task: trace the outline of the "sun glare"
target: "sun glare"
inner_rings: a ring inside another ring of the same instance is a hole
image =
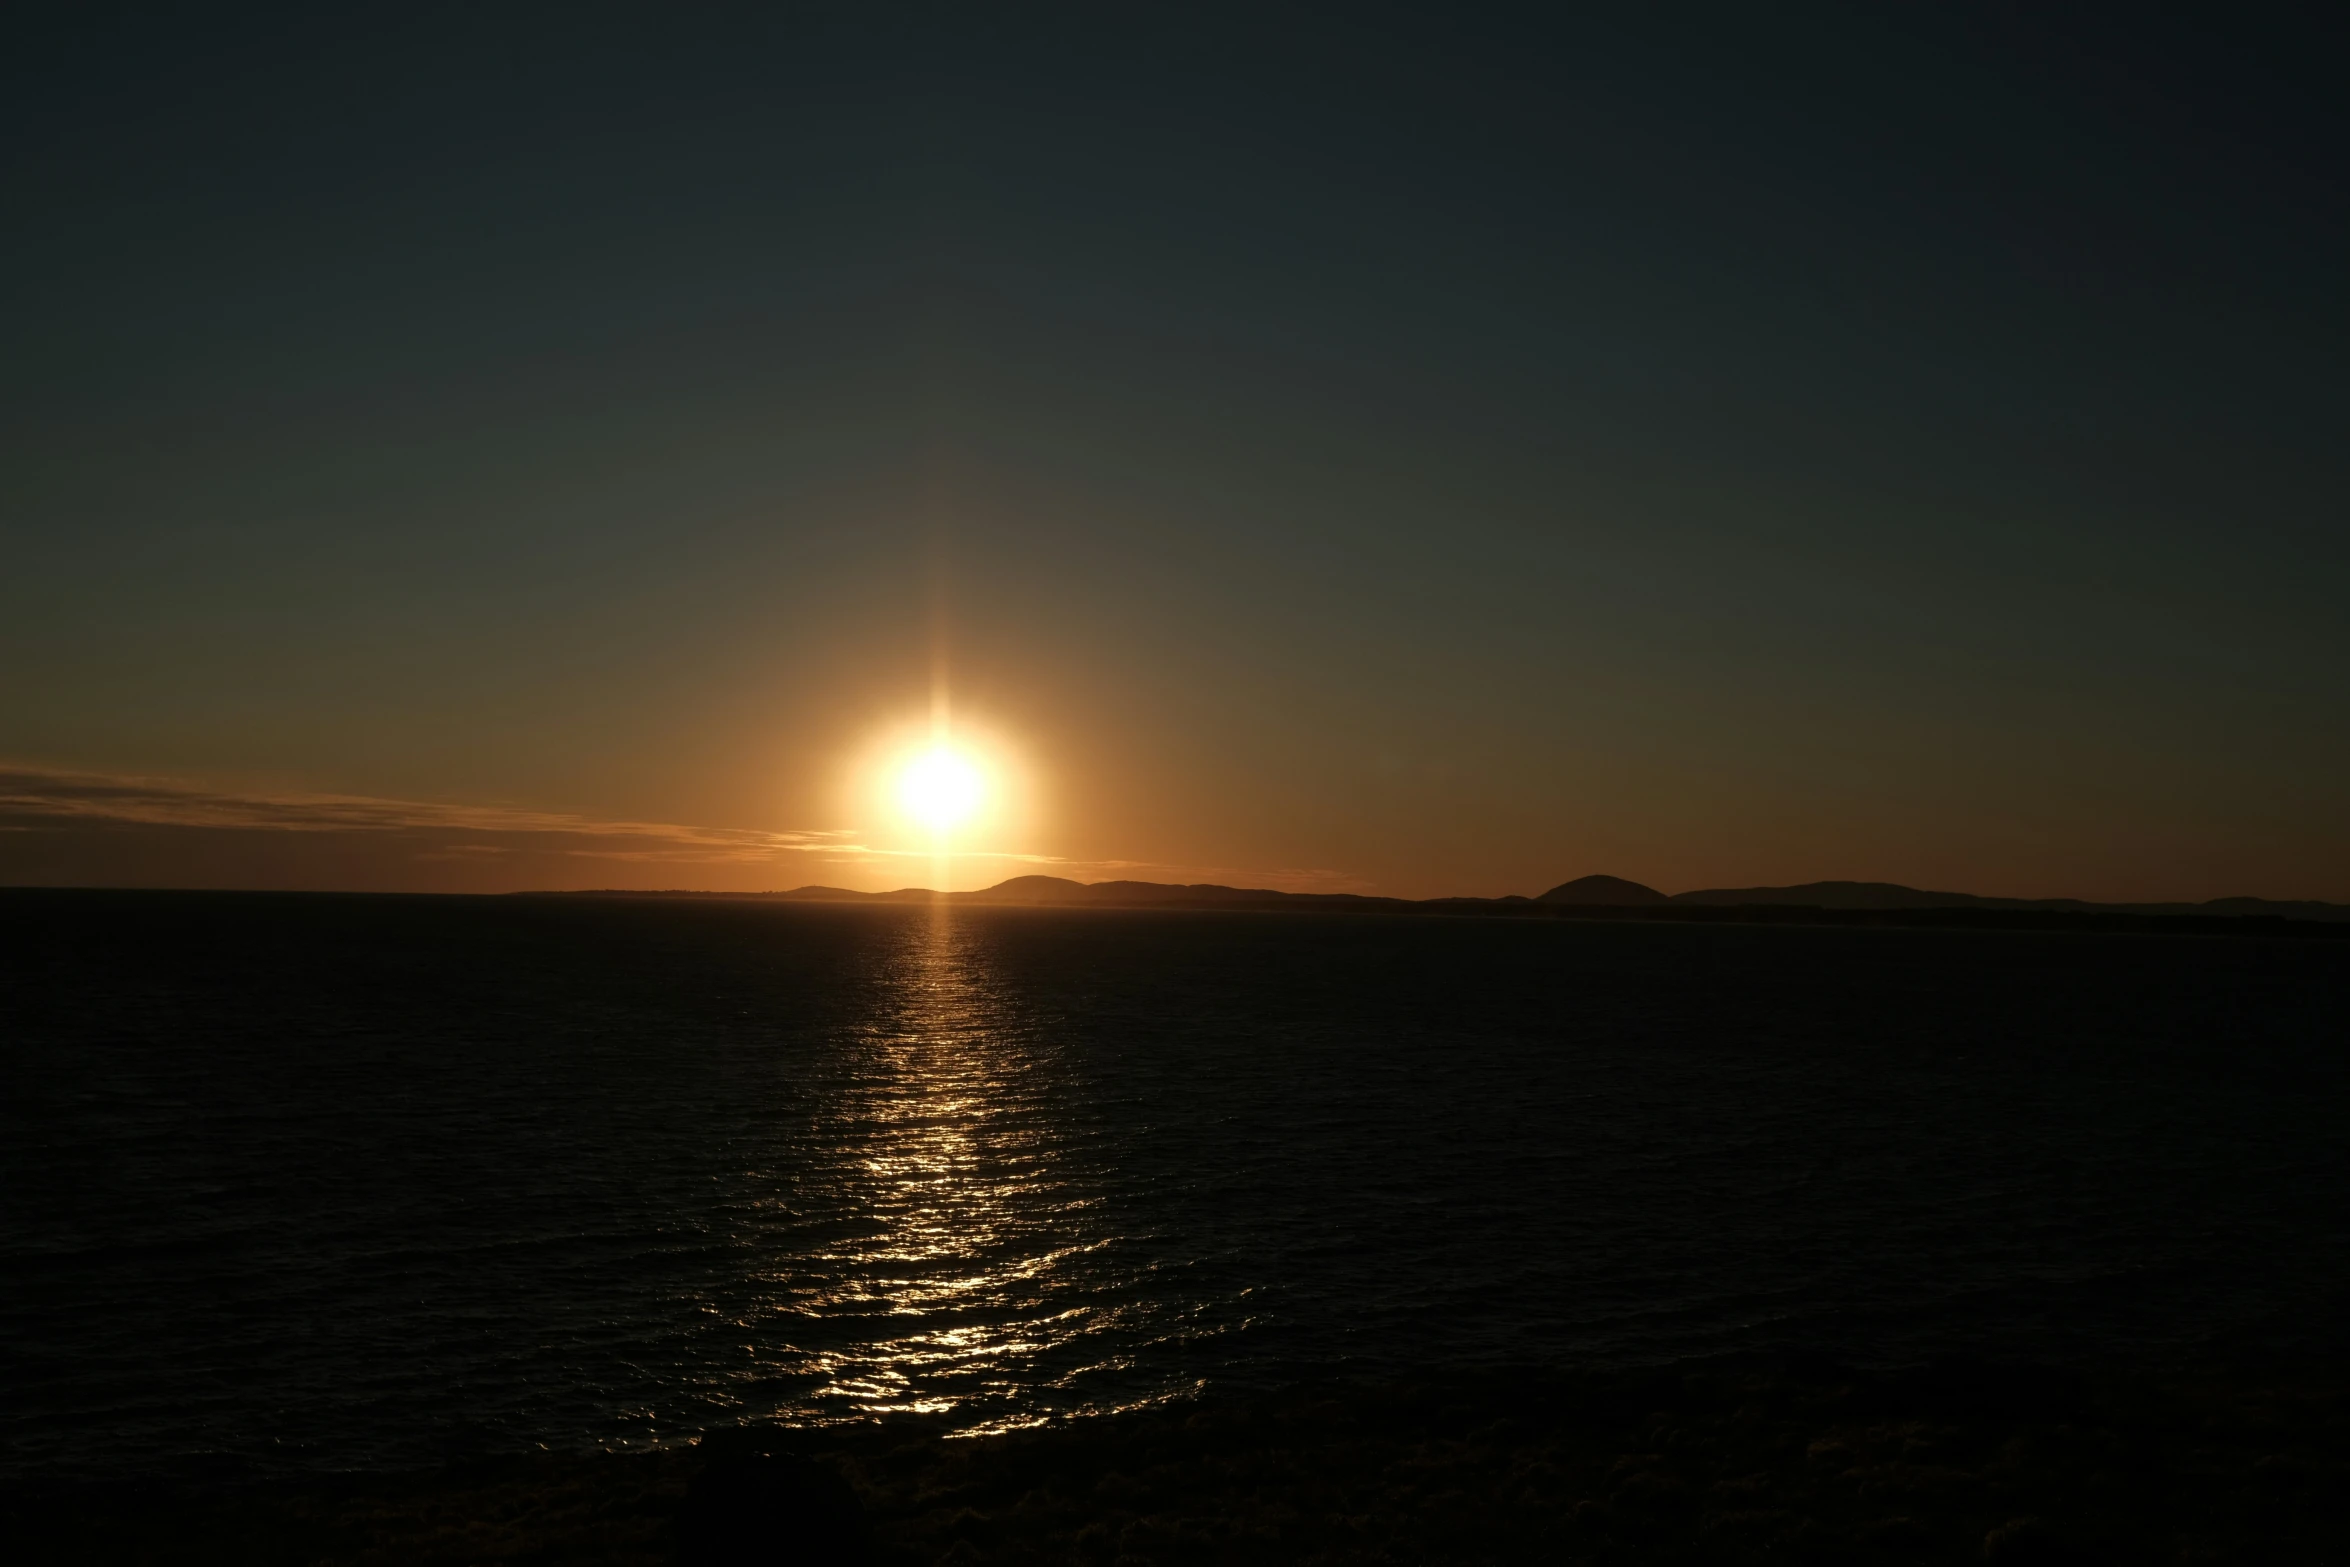
[[[897,793],[900,806],[912,819],[940,833],[968,821],[976,812],[985,793],[985,782],[978,768],[966,757],[946,748],[933,748],[909,761],[900,776]]]

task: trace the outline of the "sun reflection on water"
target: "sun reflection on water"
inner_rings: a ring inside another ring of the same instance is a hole
[[[942,907],[910,921],[873,976],[878,1003],[844,1046],[843,1077],[827,1091],[792,1208],[808,1222],[796,1253],[763,1281],[773,1293],[757,1327],[786,1339],[746,1347],[792,1388],[772,1413],[815,1420],[898,1413],[944,1415],[986,1429],[1033,1423],[1060,1409],[1116,1407],[1082,1395],[1075,1385],[1129,1361],[1110,1341],[1126,1341],[1150,1314],[1112,1253],[1121,1239],[1106,1227],[1105,1181],[1063,1059],[994,970],[981,932],[972,921]]]

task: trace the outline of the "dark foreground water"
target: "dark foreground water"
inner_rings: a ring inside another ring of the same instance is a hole
[[[2267,939],[1192,913],[965,912],[650,902],[0,893],[0,1474],[402,1465],[487,1450],[655,1444],[752,1417],[822,1420],[915,1409],[968,1429],[1348,1369],[1620,1364],[1777,1346],[1894,1363],[1954,1352],[2050,1358],[2338,1349],[2350,1309],[2350,943]]]

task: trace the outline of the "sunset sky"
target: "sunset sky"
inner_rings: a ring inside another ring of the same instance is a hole
[[[22,32],[5,65],[8,310],[0,325],[0,883],[465,889],[923,885],[935,845],[892,790],[940,723],[986,777],[986,807],[957,830],[959,885],[1030,871],[1422,895],[1526,893],[1593,871],[1680,889],[1852,877],[2015,896],[2350,898],[2350,167],[2339,44],[2316,33],[2054,20],[2042,8],[1658,11],[1543,23],[1361,9],[1329,23],[895,10],[885,22],[640,8],[523,14],[331,7],[269,20],[65,10]]]

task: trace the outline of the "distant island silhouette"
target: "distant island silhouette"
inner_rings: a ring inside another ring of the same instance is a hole
[[[1881,882],[1827,881],[1780,887],[1702,889],[1668,895],[1633,880],[1592,874],[1559,884],[1534,897],[1407,899],[1348,893],[1303,893],[1208,884],[1167,884],[1133,880],[1089,882],[1031,873],[982,889],[943,893],[912,887],[873,893],[820,885],[760,894],[707,894],[760,900],[881,904],[945,902],[952,905],[1026,907],[1311,909],[1368,913],[1464,914],[1696,921],[2032,925],[2123,928],[2158,920],[2164,928],[2238,930],[2284,922],[2350,925],[2350,904],[2232,897],[2196,903],[2099,903],[2074,899],[2017,899],[1928,890]]]

